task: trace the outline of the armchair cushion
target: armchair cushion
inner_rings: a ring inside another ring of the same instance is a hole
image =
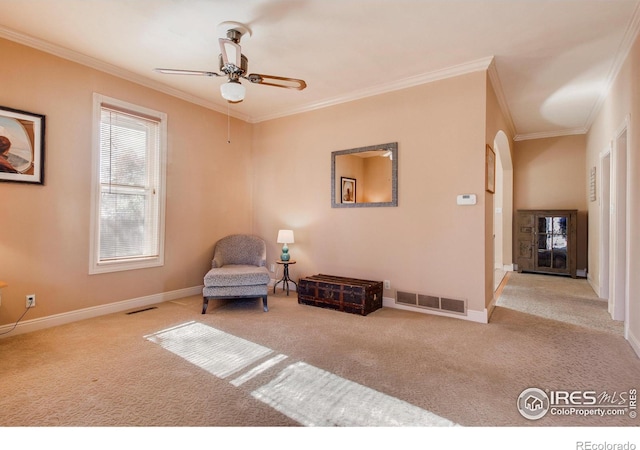
[[[205,276],[204,281],[205,286],[210,287],[237,286],[266,285],[270,282],[270,277],[266,267],[263,266],[231,264],[216,268],[212,268]]]

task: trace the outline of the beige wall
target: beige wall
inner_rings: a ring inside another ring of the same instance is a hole
[[[281,251],[275,242],[278,228],[292,228],[297,238],[290,251],[298,263],[291,268],[294,278],[321,272],[392,281],[384,296],[392,297],[396,289],[466,299],[470,310],[480,312],[491,303],[493,210],[501,202],[505,218],[513,197],[514,208],[571,208],[589,212],[589,277],[596,290],[599,277],[599,201],[587,202],[588,170],[596,165],[625,119],[629,116],[630,166],[629,222],[631,231],[640,227],[638,143],[640,130],[638,122],[640,48],[636,43],[589,134],[513,143],[510,131],[485,72],[479,72],[311,112],[252,125],[232,119],[232,142],[227,144],[227,120],[225,116],[110,75],[1,39],[0,52],[6,61],[0,74],[0,105],[46,115],[45,186],[0,182],[3,208],[0,214],[0,279],[8,282],[0,307],[0,326],[13,323],[24,310],[24,295],[36,293],[38,306],[26,318],[36,319],[201,285],[216,238],[235,232],[253,232],[267,239],[269,260],[275,260]],[[169,122],[167,184],[166,259],[164,267],[88,276],[92,93],[96,92],[167,113]],[[393,208],[331,209],[330,156],[332,151],[395,141],[399,144],[399,207]],[[501,131],[506,133],[503,165],[515,188],[499,197],[484,191],[484,151]],[[629,277],[629,337],[637,352],[640,347],[640,279]],[[640,240],[628,240],[629,274],[640,272]],[[456,194],[476,193],[479,204],[470,208],[456,205]],[[553,180],[550,186],[538,180]]]
[[[486,73],[480,72],[316,111],[253,125],[233,119],[231,144],[227,143],[226,116],[118,78],[9,41],[0,40],[0,51],[9,63],[0,74],[1,105],[47,115],[45,186],[0,183],[4,209],[0,221],[4,236],[0,241],[1,278],[8,282],[0,309],[0,326],[14,322],[24,309],[24,295],[36,293],[38,306],[29,312],[30,320],[201,285],[215,239],[232,232],[254,232],[268,240],[268,258],[275,261],[280,250],[275,240],[278,228],[293,228],[297,238],[290,251],[298,263],[292,269],[294,278],[321,272],[391,281],[390,297],[398,289],[468,300],[468,309],[482,313],[490,299],[486,299],[484,166]],[[96,92],[167,113],[169,122],[166,257],[164,267],[97,275],[88,275],[91,165],[92,94]],[[332,151],[395,141],[399,143],[399,207],[393,208],[331,209],[330,158]],[[474,207],[456,206],[456,194],[476,193],[480,203]]]
[[[0,105],[46,115],[45,186],[0,182],[2,205],[0,215],[0,279],[10,284],[3,291],[0,313],[0,325],[14,323],[25,309],[25,294],[35,293],[37,306],[28,312],[25,321],[202,284],[203,273],[209,267],[213,242],[229,232],[251,231],[251,126],[235,119],[232,124],[232,144],[227,144],[225,116],[106,74],[5,40],[0,39],[0,53],[3,57],[3,68],[0,72]],[[91,172],[92,95],[93,91],[167,113],[169,126],[168,149],[165,263],[164,267],[97,275],[88,275],[89,259]]]
[[[514,209],[578,209],[578,230],[577,270],[587,269],[587,180],[584,168],[586,164],[586,135],[573,135],[569,136],[519,141],[515,142],[514,161]]]
[[[635,349],[636,353],[640,355],[640,279],[637,275],[640,271],[640,241],[637,237],[637,230],[640,230],[640,151],[638,145],[640,141],[640,79],[640,42],[636,40],[609,93],[600,112],[587,136],[587,161],[583,169],[586,177],[592,167],[597,169],[596,185],[600,188],[602,178],[601,155],[610,149],[619,131],[627,124],[628,142],[629,152],[627,156],[628,191],[629,195],[626,202],[628,233],[626,241],[627,277],[628,284],[626,289],[628,298],[627,337]],[[597,200],[589,203],[589,280],[601,297],[608,298],[607,292],[601,292],[600,284],[605,274],[600,273],[600,265],[604,258],[600,253],[600,247],[604,239],[601,227],[601,206],[602,198],[598,189]]]
[[[629,118],[629,230],[640,229],[639,113],[640,46],[637,41],[588,135],[525,141],[500,151],[507,185],[515,180],[513,192],[507,189],[495,196],[484,191],[484,144],[494,145],[497,132],[506,132],[505,147],[512,145],[512,136],[486,73],[480,72],[302,114],[253,125],[232,119],[232,142],[227,144],[227,118],[223,115],[124,80],[0,38],[3,69],[0,73],[0,105],[46,115],[45,186],[0,182],[3,209],[0,213],[0,279],[8,282],[0,307],[0,326],[14,322],[24,310],[24,295],[36,293],[38,306],[29,312],[27,319],[36,319],[200,285],[210,262],[213,242],[220,237],[233,232],[256,232],[268,241],[268,259],[275,260],[281,250],[275,240],[279,228],[293,228],[297,238],[290,251],[298,262],[292,269],[294,277],[323,272],[391,281],[392,289],[385,292],[386,297],[401,289],[468,300],[470,310],[480,311],[491,303],[493,208],[502,203],[504,217],[510,217],[511,198],[517,208],[573,208],[589,212],[588,261],[590,283],[599,290],[600,200],[587,202],[587,183],[590,167],[599,167],[601,153],[608,148],[618,129]],[[91,98],[96,92],[167,113],[169,122],[167,184],[166,257],[164,267],[88,276],[91,163]],[[332,151],[395,141],[399,142],[399,206],[395,208],[331,209],[330,156]],[[629,310],[627,335],[640,354],[640,278],[631,276],[628,281]],[[628,274],[640,273],[640,240],[628,239]],[[464,193],[478,194],[478,206],[457,207],[455,196]]]
[[[254,127],[253,151],[256,170],[254,190],[254,230],[268,240],[268,257],[275,260],[280,248],[275,242],[278,228],[294,229],[296,242],[288,247],[297,264],[290,269],[294,278],[322,273],[379,280],[390,280],[392,289],[384,291],[385,297],[394,297],[395,289],[467,300],[469,309],[483,311],[486,303],[485,268],[485,214],[484,173],[486,73],[479,72],[259,124]],[[331,151],[398,141],[398,207],[343,209],[331,208]],[[456,195],[474,192],[478,197],[478,206],[456,206]]]

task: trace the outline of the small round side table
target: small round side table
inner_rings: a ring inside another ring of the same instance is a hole
[[[296,287],[297,291],[297,285],[289,276],[289,271],[288,266],[297,262],[293,260],[286,261],[278,260],[276,263],[284,266],[282,279],[281,279],[274,284],[274,295],[276,291],[276,287],[279,283],[283,283],[283,292],[286,288],[287,296],[289,295],[289,282],[293,283]]]

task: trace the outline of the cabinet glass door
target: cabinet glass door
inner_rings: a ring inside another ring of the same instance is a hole
[[[568,268],[567,250],[567,218],[563,216],[546,216],[537,218],[537,266],[543,268],[565,270]]]

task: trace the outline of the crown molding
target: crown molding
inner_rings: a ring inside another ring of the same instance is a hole
[[[135,73],[86,55],[13,30],[6,27],[0,26],[0,37],[56,56],[118,77],[215,111],[232,116],[249,123],[256,123],[319,109],[364,98],[386,93],[482,70],[487,70],[491,64],[493,56],[435,71],[417,75],[400,80],[360,90],[341,96],[268,115],[253,117],[235,112],[229,112],[226,108],[201,98],[170,87]]]
[[[0,25],[0,37],[100,71],[149,88],[220,113],[226,114],[249,123],[256,123],[320,109],[331,106],[429,83],[478,71],[486,70],[507,123],[516,141],[580,134],[588,132],[599,112],[640,31],[640,5],[638,3],[615,57],[614,62],[609,72],[605,86],[590,113],[583,127],[552,132],[545,132],[526,134],[518,134],[509,109],[507,100],[492,56],[431,72],[426,73],[352,92],[344,95],[271,114],[253,117],[233,111],[215,103],[163,84],[146,77],[86,55],[13,30]]]
[[[466,74],[479,71],[487,70],[493,60],[493,56],[491,56],[466,63],[431,72],[426,73],[387,83],[351,92],[347,94],[318,102],[305,105],[301,107],[287,110],[272,114],[254,117],[251,122],[256,123],[320,109],[365,98],[387,93],[420,85],[436,81]]]
[[[573,129],[566,129],[557,131],[541,132],[525,134],[518,134],[514,136],[514,141],[520,141],[537,139],[557,137],[575,135],[586,134],[589,130],[586,128],[575,128]]]
[[[224,107],[196,96],[189,94],[177,89],[172,88],[143,76],[78,52],[59,46],[50,43],[40,39],[20,33],[0,25],[0,37],[53,55],[97,70],[166,94],[226,115],[227,114],[246,122],[250,122],[250,117],[233,111],[229,111]]]

